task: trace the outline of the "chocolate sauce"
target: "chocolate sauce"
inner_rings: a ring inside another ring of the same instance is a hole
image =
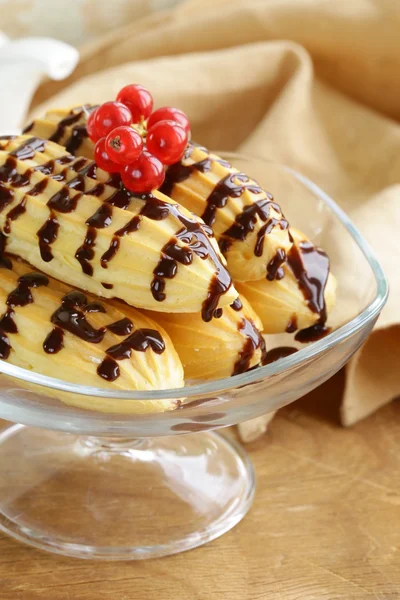
[[[5,332],[10,333],[18,333],[18,329],[14,320],[15,313],[14,310],[9,308],[6,311],[2,316],[0,320],[0,329]]]
[[[213,316],[216,319],[218,319],[222,317],[223,315],[223,309],[221,308],[219,308],[215,310]]]
[[[34,302],[31,289],[43,286],[47,286],[49,282],[48,278],[44,274],[34,273],[28,273],[19,277],[16,288],[9,294],[6,301],[7,309],[0,319],[0,329],[2,333],[17,333],[18,329],[14,320],[15,313],[13,309],[16,307],[23,307]]]
[[[13,190],[6,188],[3,183],[0,182],[0,212],[2,212],[7,206],[13,202],[14,198],[14,194]]]
[[[286,260],[286,253],[284,249],[278,248],[275,255],[269,262],[267,266],[267,274],[266,278],[270,281],[283,279],[284,275],[284,270],[281,268]]]
[[[124,340],[120,343],[113,346],[106,350],[107,355],[116,360],[121,360],[131,358],[132,350],[136,351],[145,352],[149,347],[157,354],[163,353],[165,349],[165,344],[159,332],[155,330],[146,328],[136,330]]]
[[[75,160],[71,166],[72,169],[78,173],[83,177],[87,176],[92,179],[97,179],[97,164],[92,160],[82,157]]]
[[[331,328],[326,326],[324,323],[316,323],[316,324],[300,331],[295,335],[295,340],[301,343],[305,343],[314,342],[319,340],[323,338],[331,332]]]
[[[10,151],[10,156],[15,158],[19,160],[25,160],[34,158],[35,152],[44,152],[47,140],[44,140],[37,137],[31,137],[20,145],[18,148],[11,152]]]
[[[27,192],[27,195],[34,196],[36,196],[42,193],[43,193],[46,188],[48,183],[48,179],[44,179],[35,184],[33,188]]]
[[[294,314],[290,319],[288,323],[285,331],[288,333],[292,333],[296,331],[298,329],[297,320],[297,316]]]
[[[281,219],[269,218],[267,222],[262,226],[258,232],[255,246],[254,251],[255,256],[259,257],[263,256],[265,237],[270,234],[276,225],[281,225],[282,221]]]
[[[152,296],[159,302],[163,301],[166,297],[165,290],[165,279],[171,279],[175,277],[178,269],[178,263],[185,265],[192,264],[193,256],[192,250],[188,247],[184,247],[178,246],[177,242],[179,237],[179,231],[176,238],[173,238],[162,247],[161,254],[161,258],[153,272],[154,276],[151,286]]]
[[[112,218],[112,207],[107,204],[102,204],[99,208],[91,217],[87,219],[86,224],[90,226],[94,227],[98,229],[107,227],[111,224]]]
[[[106,309],[105,309],[104,305],[99,302],[95,301],[93,301],[85,306],[85,312],[88,313],[106,313]]]
[[[6,360],[7,360],[10,354],[11,350],[11,346],[7,335],[4,331],[0,330],[0,358]]]
[[[216,217],[217,210],[225,207],[230,197],[237,198],[239,197],[247,190],[255,194],[259,194],[264,191],[256,184],[250,183],[248,177],[242,173],[230,173],[217,184],[207,199],[207,206],[202,216],[203,220],[210,226],[214,224]]]
[[[111,347],[106,350],[106,357],[98,367],[97,372],[101,377],[108,381],[113,381],[117,379],[120,373],[119,367],[116,361],[130,358],[133,350],[136,351],[145,352],[149,347],[157,354],[161,354],[165,349],[164,341],[158,331],[150,329],[138,329],[128,337],[120,343]],[[118,330],[113,332],[119,335],[124,335],[116,332],[128,327],[127,323],[128,319],[123,319],[115,324],[108,325],[108,328],[113,331],[112,326]]]
[[[97,235],[96,229],[92,227],[88,227],[85,238],[83,243],[77,250],[75,254],[75,258],[77,259],[81,266],[83,273],[89,276],[93,276],[93,266],[89,263],[94,257],[95,252],[94,251],[95,242]]]
[[[246,336],[246,340],[237,360],[235,363],[232,375],[236,375],[244,372],[249,369],[252,359],[257,349],[261,348],[262,355],[265,347],[264,340],[261,334],[256,327],[253,321],[250,319],[243,318],[238,327],[239,331]],[[262,356],[260,363],[264,360],[264,356]]]
[[[172,165],[167,169],[164,182],[160,189],[161,192],[170,197],[174,186],[174,184],[182,182],[189,178],[195,170],[204,173],[211,170],[211,159],[208,157],[190,165],[183,165],[181,161],[173,165]]]
[[[76,111],[71,111],[67,116],[58,123],[57,128],[53,134],[49,139],[49,140],[54,142],[59,143],[63,137],[65,133],[66,128],[71,126],[78,122],[81,118],[83,114],[83,111],[74,112]]]
[[[121,209],[126,210],[129,206],[133,197],[131,192],[122,187],[122,184],[119,182],[116,186],[120,185],[121,187],[118,189],[116,191],[106,202],[111,205]]]
[[[55,215],[51,210],[48,218],[40,229],[38,230],[37,235],[39,239],[39,245],[40,253],[41,257],[44,262],[49,262],[53,259],[53,255],[51,251],[51,244],[57,239],[59,227],[59,224]]]
[[[243,305],[239,297],[237,298],[236,298],[230,306],[232,309],[238,312],[238,311],[242,310],[243,306]]]
[[[43,347],[44,351],[48,354],[55,354],[59,352],[64,346],[63,339],[64,341],[64,333],[62,329],[58,327],[54,327],[48,335],[43,343]]]
[[[72,189],[76,191],[83,192],[85,191],[85,181],[83,176],[81,175],[77,175],[77,176],[70,180],[66,185],[69,189]]]
[[[83,271],[86,275],[93,276],[93,267],[89,262],[94,258],[95,252],[94,253],[95,242],[97,235],[96,229],[104,228],[110,225],[112,220],[112,207],[106,204],[102,204],[96,212],[89,218],[85,221],[88,227],[83,244],[78,249],[75,254],[75,257],[81,265]]]
[[[103,254],[100,259],[100,263],[102,268],[107,268],[108,266],[108,262],[115,256],[118,251],[120,245],[120,241],[118,237],[114,236],[111,242],[109,247]]]
[[[7,296],[6,305],[12,308],[17,307],[22,307],[33,302],[33,297],[31,291],[32,288],[37,288],[43,286],[47,286],[49,282],[48,278],[44,274],[34,273],[28,273],[19,277],[17,287]]]
[[[123,336],[128,335],[132,332],[133,328],[133,324],[131,320],[126,317],[118,321],[107,325],[107,329],[116,335]]]
[[[6,220],[3,229],[4,233],[10,234],[11,228],[11,222],[16,220],[20,216],[26,212],[26,202],[27,200],[25,195],[20,203],[8,212],[6,216]]]
[[[227,292],[232,283],[229,273],[220,260],[207,234],[200,223],[194,218],[187,216],[180,211],[179,205],[166,202],[151,195],[144,196],[145,202],[140,214],[153,220],[162,220],[171,215],[181,223],[182,227],[175,235],[162,249],[160,260],[153,272],[154,276],[151,286],[153,297],[158,301],[162,301],[166,298],[165,289],[165,279],[172,278],[176,275],[178,264],[189,265],[193,259],[192,255],[195,254],[202,259],[210,258],[216,268],[216,272],[211,281],[206,299],[203,303],[202,312],[203,321],[210,321],[218,305],[220,297]],[[182,247],[178,245],[177,240],[188,246]]]
[[[68,331],[87,342],[96,343],[100,343],[103,339],[106,331],[104,327],[96,329],[88,323],[82,310],[87,304],[87,299],[83,293],[76,291],[67,293],[63,298],[61,305],[53,314],[51,318],[51,322],[62,329]]]
[[[171,431],[177,431],[191,433],[209,430],[212,426],[210,423],[204,424],[192,422],[187,422],[189,423],[180,423],[176,424],[171,427]]]
[[[122,237],[130,233],[136,232],[139,228],[142,219],[141,215],[138,215],[134,217],[123,227],[115,232],[115,236]]]
[[[101,284],[104,288],[109,290],[113,288],[113,284],[109,284],[109,283],[102,282]]]
[[[32,121],[22,130],[22,133],[25,134],[29,133],[33,128],[36,122]]]
[[[118,378],[120,374],[120,369],[118,364],[112,357],[106,356],[98,367],[97,370],[98,375],[107,381],[112,382]]]
[[[297,333],[295,339],[300,342],[305,343],[318,340],[328,334],[330,330],[325,327],[327,316],[325,300],[325,289],[329,274],[329,259],[325,252],[308,241],[303,241],[293,245],[288,254],[287,262],[298,282],[300,288],[311,311],[315,313],[319,316],[318,322],[314,325]]]
[[[32,174],[32,170],[28,169],[25,173],[20,174],[17,170],[17,159],[10,154],[6,160],[3,165],[0,166],[0,181],[4,183],[8,183],[13,185],[15,187],[24,187],[28,185]]]
[[[0,231],[0,268],[12,269],[12,264],[10,259],[4,256],[4,255],[6,248],[7,238],[4,234],[4,233]]]
[[[263,245],[265,236],[269,230],[269,223],[272,222],[274,227],[278,223],[282,230],[288,229],[288,222],[283,217],[278,221],[269,217],[270,209],[273,208],[276,212],[281,213],[281,208],[273,200],[272,195],[266,192],[268,197],[255,202],[245,207],[241,213],[237,215],[234,223],[222,235],[219,244],[222,252],[226,252],[235,240],[245,240],[249,233],[254,230],[258,216],[264,222],[268,221],[267,226],[258,238],[255,250],[259,252],[263,250]]]
[[[262,363],[264,365],[269,364],[276,361],[286,357],[292,354],[297,352],[297,349],[293,347],[287,347],[281,346],[283,347],[277,347],[272,349],[267,352],[265,357]]]
[[[78,193],[71,196],[69,188],[65,185],[61,190],[52,196],[47,203],[47,206],[51,209],[64,214],[72,212],[76,209],[77,204],[82,194]]]
[[[67,151],[72,154],[76,153],[80,147],[84,139],[88,137],[87,129],[85,125],[76,125],[73,129],[70,137],[66,140],[65,145]]]

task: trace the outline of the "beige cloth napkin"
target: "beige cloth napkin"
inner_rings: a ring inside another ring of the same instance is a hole
[[[192,0],[175,9],[136,20],[83,48],[81,64],[68,82],[43,84],[34,100],[34,113],[42,113],[46,107],[71,105],[82,102],[97,102],[112,98],[121,86],[134,80],[151,88],[159,104],[178,105],[188,112],[192,121],[195,139],[212,148],[242,150],[287,163],[313,179],[343,206],[373,246],[390,280],[391,296],[374,332],[348,366],[342,412],[343,424],[351,424],[400,394],[400,321],[398,309],[400,286],[398,232],[400,219],[400,127],[396,121],[400,116],[400,12],[397,2],[384,0]]]

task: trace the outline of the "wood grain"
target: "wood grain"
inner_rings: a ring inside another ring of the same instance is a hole
[[[281,411],[271,424],[264,438],[248,447],[258,475],[258,488],[254,505],[248,516],[233,530],[221,538],[203,547],[177,556],[136,563],[95,563],[53,556],[19,544],[0,535],[0,600],[193,600],[338,600],[398,600],[400,596],[400,430],[400,403],[393,402],[367,420],[348,430],[338,427],[338,407],[342,378],[341,374],[299,402]]]

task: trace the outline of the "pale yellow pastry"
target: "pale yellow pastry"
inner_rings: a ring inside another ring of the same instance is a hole
[[[119,298],[134,306],[158,311],[177,312],[202,312],[204,320],[210,320],[215,309],[231,304],[237,296],[215,239],[210,237],[208,228],[198,218],[159,192],[138,198],[113,183],[113,178],[101,170],[91,161],[69,155],[61,145],[35,137],[19,136],[13,139],[0,138],[0,224],[3,234],[1,240],[8,252],[18,255],[47,274],[100,296]]]
[[[244,294],[261,319],[264,329],[264,333],[273,333],[292,332],[309,328],[314,326],[314,330],[309,331],[309,340],[306,333],[298,335],[301,341],[311,341],[316,338],[324,327],[326,319],[335,302],[336,296],[336,281],[333,275],[329,273],[329,259],[323,251],[312,244],[301,232],[291,228],[291,233],[294,240],[294,245],[287,258],[274,280],[263,279],[256,281],[237,284],[239,291]]]
[[[0,358],[13,364],[38,373],[73,383],[116,391],[121,390],[153,390],[180,387],[184,386],[182,365],[167,333],[147,316],[127,305],[105,302],[69,287],[35,270],[28,265],[4,254],[1,260],[0,279]],[[59,392],[48,391],[50,395],[54,395],[65,402],[85,409],[112,412],[148,412],[168,410],[176,407],[173,400],[147,401],[132,401],[116,400]]]
[[[161,188],[163,192],[203,219],[205,223],[211,226],[223,252],[226,256],[229,270],[235,281],[246,281],[262,279],[268,272],[274,272],[291,247],[291,243],[288,231],[288,224],[282,213],[280,206],[275,202],[271,194],[262,189],[257,183],[205,148],[189,143],[186,153],[181,161],[167,169],[165,182]],[[58,109],[49,111],[44,118],[36,120],[25,130],[32,134],[51,139],[65,146],[69,152],[93,158],[94,145],[87,136],[85,126],[89,112],[93,107],[88,106],[71,109]]]
[[[265,352],[265,344],[261,333],[262,327],[260,319],[245,298],[241,296],[229,307],[221,309],[222,315],[207,323],[203,321],[200,314],[182,314],[150,313],[152,317],[168,332],[181,359],[184,369],[185,379],[214,379],[227,377],[241,373],[261,363]]]

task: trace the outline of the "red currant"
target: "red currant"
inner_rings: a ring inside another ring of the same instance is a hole
[[[148,132],[146,141],[149,152],[155,156],[165,165],[170,165],[179,161],[182,157],[188,142],[188,133],[179,125],[173,121],[159,121],[151,127]]]
[[[190,129],[190,123],[188,118],[186,114],[182,111],[176,108],[170,107],[162,107],[153,112],[150,116],[148,120],[147,127],[149,130],[156,122],[167,120],[177,122],[189,135]]]
[[[139,133],[131,127],[125,126],[121,126],[113,130],[106,138],[106,151],[111,160],[122,165],[126,165],[136,160],[141,154],[143,146],[143,140]]]
[[[100,138],[99,137],[96,130],[95,123],[95,118],[97,110],[98,109],[94,109],[89,115],[87,119],[86,129],[90,138],[93,142],[98,142],[96,141]]]
[[[157,158],[146,151],[143,151],[139,158],[134,162],[124,167],[121,173],[122,180],[126,188],[133,192],[148,192],[161,186],[164,180],[165,176],[163,165]]]
[[[124,104],[130,109],[133,119],[133,123],[138,123],[142,120],[148,118],[152,111],[153,105],[153,100],[152,96],[148,90],[142,86],[137,84],[130,84],[121,89],[117,97],[117,101]]]
[[[132,122],[132,115],[129,109],[124,104],[117,102],[106,102],[96,109],[93,125],[94,132],[98,139],[105,137],[115,128],[121,126],[129,126]]]
[[[111,173],[120,172],[122,166],[112,161],[108,155],[106,148],[106,138],[104,137],[97,141],[94,151],[94,159],[97,165],[102,169],[107,172]]]

